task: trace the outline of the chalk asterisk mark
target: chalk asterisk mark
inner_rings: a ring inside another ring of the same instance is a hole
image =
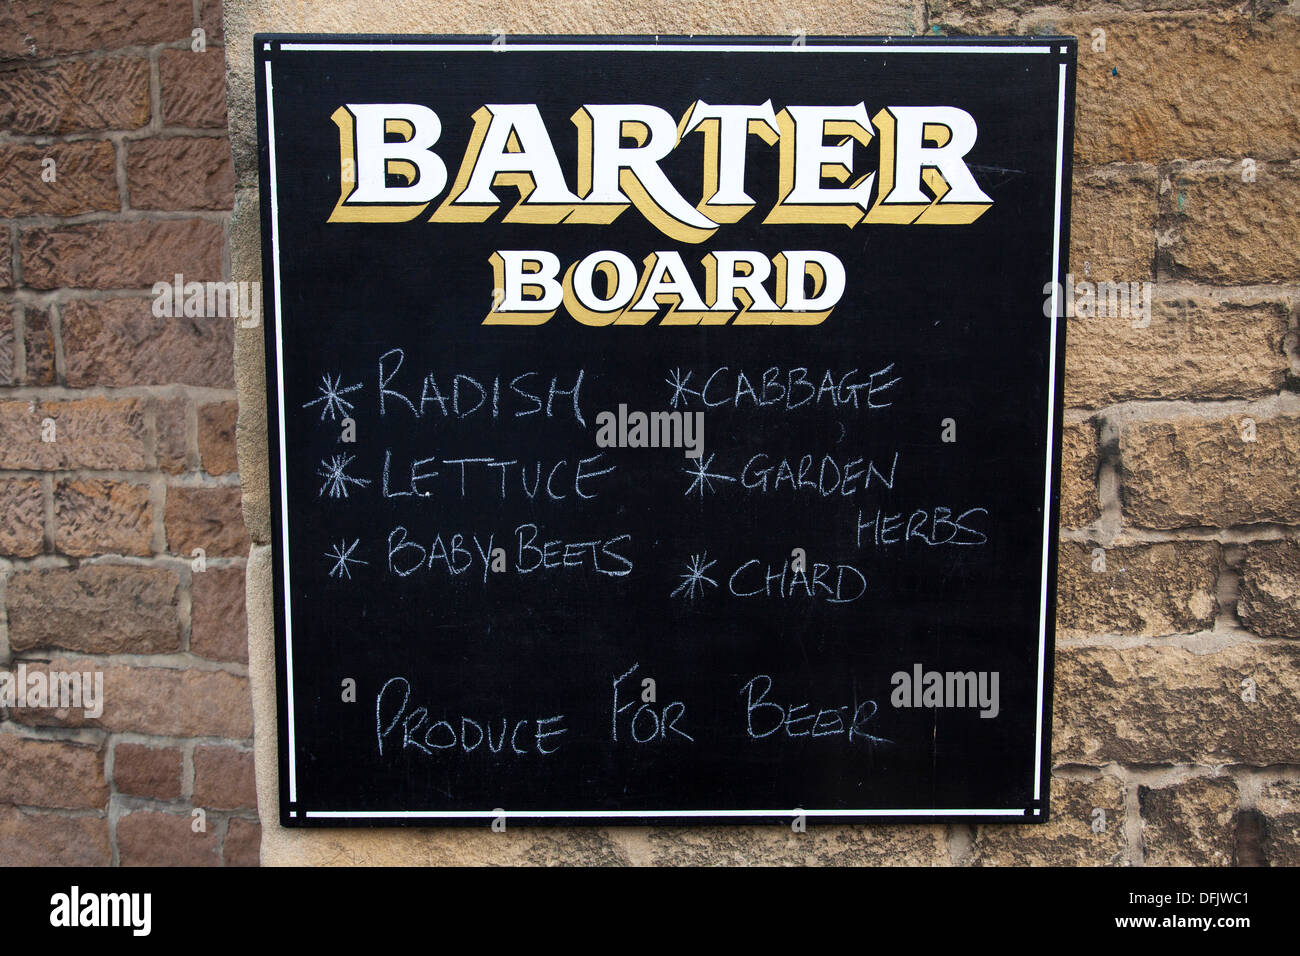
[[[686,573],[681,575],[682,583],[669,595],[673,598],[685,590],[687,599],[693,600],[698,592],[703,595],[706,584],[717,588],[717,582],[705,574],[717,561],[707,561],[707,552],[697,555],[692,555],[689,562],[685,563]]]
[[[700,392],[686,387],[693,373],[688,369],[684,374],[680,368],[676,368],[670,373],[670,377],[663,380],[674,390],[670,399],[670,406],[676,410],[680,401],[682,405],[689,406],[689,401],[686,396],[700,397]]]
[[[354,405],[341,396],[362,388],[361,384],[341,387],[341,374],[335,375],[331,380],[331,376],[327,373],[322,375],[322,383],[319,387],[321,395],[317,398],[303,404],[303,409],[322,403],[321,420],[323,421],[328,413],[332,420],[337,420],[339,416],[347,418]]]
[[[325,495],[327,491],[331,498],[348,497],[348,484],[364,487],[370,484],[370,480],[356,478],[346,474],[345,469],[354,460],[355,456],[335,455],[328,460],[322,460],[321,468],[317,470],[317,475],[326,479],[318,493],[318,497]]]
[[[329,577],[334,577],[351,579],[349,563],[367,565],[366,561],[350,557],[359,544],[359,539],[355,539],[349,547],[344,539],[338,544],[333,546],[333,550],[324,555],[335,560],[335,564],[329,573]]]
[[[701,457],[694,460],[694,468],[683,468],[684,472],[692,476],[693,480],[684,494],[689,495],[698,488],[701,500],[703,499],[705,491],[714,492],[712,480],[729,481],[735,481],[736,478],[719,473],[711,473],[709,469],[717,453],[713,453],[706,461]]]

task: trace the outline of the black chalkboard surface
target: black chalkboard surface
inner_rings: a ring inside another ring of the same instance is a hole
[[[925,820],[1041,821],[1046,819],[1064,326],[1051,289],[1066,274],[1075,47],[1073,39],[339,37],[259,35],[256,41],[278,669],[281,821],[283,826]]]

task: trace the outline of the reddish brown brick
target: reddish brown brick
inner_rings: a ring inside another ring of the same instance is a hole
[[[214,48],[200,54],[187,50],[164,50],[159,63],[164,126],[170,127],[226,128],[225,61],[223,48]]]
[[[102,747],[62,741],[27,739],[8,733],[0,733],[0,779],[3,783],[3,801],[17,805],[69,809],[100,809],[106,806],[108,799],[108,788],[104,773],[104,755]]]
[[[189,461],[186,420],[188,403],[185,398],[158,400],[155,411],[156,423],[156,454],[159,468],[172,474],[177,474],[189,468]]]
[[[240,568],[225,568],[192,573],[192,617],[190,647],[192,653],[213,660],[246,663],[248,652],[244,570]]]
[[[132,130],[145,125],[149,119],[149,62],[141,57],[109,57],[101,59],[66,61],[47,67],[25,67],[0,73],[0,127],[22,134],[60,134],[96,130]]]
[[[256,807],[256,796],[253,753],[226,747],[199,746],[194,751],[194,780],[193,801],[195,805],[211,809],[240,809]]]
[[[206,821],[205,832],[194,832],[195,819],[189,814],[185,815],[147,811],[135,811],[119,819],[116,830],[120,865],[125,866],[219,866],[215,820]]]
[[[0,386],[12,385],[15,381],[14,356],[15,337],[14,332],[13,309],[9,303],[0,302]],[[0,230],[0,243],[7,235],[4,230]]]
[[[8,866],[107,866],[111,861],[112,853],[107,816],[74,816],[37,813],[0,806],[0,859]]]
[[[90,479],[62,479],[54,483],[54,545],[57,552],[74,556],[86,556],[107,553],[146,555],[151,554],[152,514],[149,485],[112,480]]]
[[[48,666],[56,670],[101,670],[104,675],[104,711],[99,719],[88,718],[79,710],[64,712],[34,709],[12,710],[10,720],[36,726],[88,726],[112,732],[133,732],[158,736],[210,736],[244,740],[252,733],[251,701],[247,678],[222,671],[141,666],[109,665],[93,660],[56,658]]]
[[[223,842],[224,865],[235,867],[257,867],[260,863],[261,827],[259,823],[238,818],[232,818],[229,822],[227,834]]]
[[[43,552],[44,498],[41,480],[34,478],[0,478],[0,514],[5,518],[0,524],[0,554],[16,557],[31,557]]]
[[[192,0],[61,0],[51,3],[40,0],[15,0],[0,7],[0,59],[19,57],[42,59],[65,54],[169,42],[188,37],[193,21]]]
[[[221,224],[197,219],[100,223],[71,226],[30,228],[21,232],[20,242],[24,283],[33,289],[53,289],[61,287],[107,289],[152,288],[158,281],[168,281],[179,272],[189,281],[219,280],[221,273],[224,238]]]
[[[140,744],[120,743],[115,747],[113,778],[117,791],[121,793],[165,800],[178,799],[181,795],[182,755],[180,749],[165,747],[156,748]]]
[[[129,148],[127,169],[130,206],[136,209],[182,210],[193,209],[232,209],[234,197],[234,171],[231,151],[227,138],[185,137],[133,142]]]
[[[50,470],[79,468],[141,470],[148,467],[145,403],[136,399],[87,398],[69,401],[0,401],[0,468]],[[48,418],[54,421],[53,431],[44,421]],[[43,441],[43,435],[53,437],[54,441]]]
[[[206,32],[206,43],[211,44],[219,44],[224,42],[224,35],[221,0],[201,0],[201,17],[200,22]]]
[[[26,307],[24,317],[24,330],[26,365],[24,380],[26,384],[46,386],[56,384],[57,376],[55,355],[56,351],[55,336],[49,313],[44,310],[32,307]]]
[[[209,403],[198,408],[198,444],[204,472],[214,475],[223,475],[236,472],[238,468],[236,450],[236,431],[238,412],[238,404],[233,402]]]
[[[11,649],[18,651],[57,647],[81,653],[107,654],[166,653],[180,650],[177,573],[168,569],[89,564],[74,568],[59,568],[11,572],[6,595]]]
[[[121,207],[115,175],[115,151],[112,143],[105,141],[79,141],[44,145],[21,144],[0,146],[0,217],[47,215],[69,216],[96,211],[117,211]]]
[[[243,519],[240,504],[240,489],[236,487],[168,487],[165,511],[165,522],[169,551],[187,556],[196,548],[202,548],[208,556],[246,556],[251,543]]]
[[[223,388],[234,387],[233,320],[218,318],[156,317],[150,298],[120,298],[107,300],[77,300],[63,307],[62,324],[67,384],[71,387],[179,384]]]
[[[7,228],[0,228],[0,288],[11,288],[13,283],[11,233]]]

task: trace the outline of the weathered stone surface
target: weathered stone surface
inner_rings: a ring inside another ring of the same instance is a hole
[[[104,772],[104,755],[102,747],[62,741],[28,739],[9,733],[0,733],[0,778],[3,788],[2,801],[16,805],[70,809],[102,809],[107,805],[109,791]]]
[[[1240,800],[1237,787],[1232,779],[1203,777],[1159,788],[1139,787],[1142,836],[1146,866],[1234,866],[1237,816]]]
[[[67,304],[63,314],[63,333],[67,382],[70,387],[179,384],[221,388],[233,386],[233,319],[222,318],[158,317],[152,314],[152,300],[144,298],[121,298],[105,300],[81,300]]]
[[[189,466],[186,417],[188,403],[184,398],[159,400],[155,407],[156,435],[156,456],[159,468],[171,474],[178,474],[186,470]]]
[[[931,15],[931,22],[945,26],[981,26],[977,32],[989,32],[982,26],[989,17],[1019,17],[1033,14],[1045,6],[1040,0],[932,0],[928,8]],[[1118,0],[1113,5],[1115,11],[1146,12],[1198,10],[1225,10],[1236,6],[1235,0]],[[1095,0],[1059,0],[1051,9],[1073,12],[1084,11],[1096,5]],[[1086,35],[1080,35],[1081,46],[1090,40]]]
[[[1220,14],[1150,16],[1103,13],[1058,17],[1051,7],[1020,22],[1023,31],[1057,32],[1080,36],[1075,147],[1076,160],[1083,163],[1151,162],[1218,157],[1295,158],[1287,146],[1300,140],[1300,120],[1289,105],[1297,100],[1300,71],[1300,24],[1285,14],[1261,20],[1234,10]],[[1092,50],[1093,29],[1105,30],[1105,52]]]
[[[1280,781],[1263,787],[1257,802],[1257,808],[1264,818],[1264,851],[1269,864],[1275,867],[1291,867],[1300,866],[1300,781]]]
[[[1078,318],[1069,323],[1065,386],[1067,407],[1098,408],[1126,400],[1154,400],[1259,398],[1282,390],[1288,365],[1283,346],[1289,315],[1284,299],[1266,299],[1248,302],[1216,302],[1206,297],[1191,297],[1153,301],[1149,327],[1134,326],[1143,321],[1139,316]]]
[[[79,141],[44,145],[20,144],[0,145],[0,216],[9,218],[40,215],[70,216],[96,211],[118,211],[120,204],[115,176],[115,153],[112,143],[105,141]]]
[[[56,384],[57,378],[55,337],[49,313],[45,310],[29,305],[24,311],[25,338],[25,373],[23,377],[24,384],[46,386]]]
[[[1262,637],[1300,639],[1300,541],[1277,541],[1251,544],[1246,549],[1241,575],[1237,608],[1239,617],[1248,629]]]
[[[192,576],[192,617],[190,647],[192,653],[213,660],[244,663],[248,660],[247,623],[245,605],[245,582],[243,568],[225,568],[195,572]]]
[[[227,747],[200,746],[194,749],[194,778],[193,803],[204,808],[230,810],[256,807],[256,790],[254,780],[254,759],[251,751],[241,751]]]
[[[224,38],[223,10],[221,0],[201,0],[200,22],[206,33],[206,43],[211,44],[219,44],[223,42]]]
[[[215,826],[210,822],[203,832],[193,832],[191,815],[136,810],[118,819],[116,830],[119,859],[121,866],[216,866],[220,863]]]
[[[1156,244],[1157,196],[1157,177],[1154,169],[1139,167],[1109,167],[1076,172],[1073,182],[1070,229],[1070,265],[1076,281],[1117,281],[1140,282],[1154,278]]]
[[[610,866],[631,863],[625,846],[628,836],[624,828],[568,828],[509,827],[505,833],[492,833],[487,827],[460,829],[409,829],[402,833],[377,829],[319,832],[314,838],[302,839],[302,833],[276,827],[274,836],[267,835],[281,846],[291,843],[300,855],[301,862],[324,866],[348,866],[382,862],[395,866],[561,865],[582,866]],[[264,852],[265,863],[273,865]]]
[[[224,239],[222,224],[198,219],[118,222],[51,227],[34,227],[23,230],[20,239],[24,284],[40,291],[62,287],[103,289],[149,289],[158,281],[170,281],[175,272],[183,274],[187,281],[220,280]]]
[[[44,510],[44,498],[41,481],[36,478],[0,478],[0,515],[4,515],[4,520],[0,524],[0,555],[19,557],[30,557],[43,552]]]
[[[240,512],[240,489],[236,487],[173,487],[168,488],[165,512],[165,521],[169,551],[190,556],[194,548],[202,548],[208,556],[246,556],[251,543]]]
[[[1169,188],[1162,193],[1159,229],[1170,238],[1161,243],[1158,267],[1161,276],[1226,284],[1293,282],[1300,271],[1300,218],[1294,214],[1300,203],[1300,161],[1287,164],[1258,164],[1254,182],[1243,182],[1241,163],[1217,164],[1210,168],[1181,168],[1171,175]]]
[[[214,48],[201,53],[184,50],[166,50],[161,54],[159,65],[164,126],[170,127],[221,128],[226,127],[225,60],[222,48]]]
[[[223,841],[223,858],[225,866],[256,867],[260,862],[261,827],[258,823],[238,818],[233,818],[229,821],[227,833]]]
[[[74,557],[109,553],[146,556],[151,554],[152,514],[149,485],[121,481],[94,479],[60,479],[54,483],[54,550]]]
[[[1121,430],[1121,498],[1126,521],[1145,528],[1168,529],[1199,526],[1224,527],[1264,522],[1300,523],[1300,414],[1281,414],[1250,419],[1242,414],[1223,419],[1182,418],[1126,423]]]
[[[229,143],[224,137],[185,137],[133,142],[130,146],[126,167],[131,208],[154,210],[230,209],[233,204],[234,175]]]
[[[1124,865],[1126,849],[1124,834],[1125,810],[1124,784],[1113,776],[1102,776],[1089,780],[1056,776],[1051,781],[1049,820],[1041,825],[991,824],[978,826],[972,853],[972,864],[982,866],[1046,866],[1077,865],[1112,866]]]
[[[1245,641],[1204,655],[1173,646],[1058,648],[1056,658],[1053,727],[1053,758],[1058,763],[1177,763],[1270,765],[1292,763],[1300,745],[1300,648]]]
[[[893,825],[886,827],[821,826],[811,819],[805,833],[794,833],[790,826],[758,827],[652,828],[648,834],[651,855],[645,862],[656,866],[707,865],[803,865],[870,866],[893,865],[928,866],[947,865],[950,861],[945,828],[939,825]]]
[[[12,385],[15,381],[14,353],[15,337],[13,307],[8,303],[0,302],[0,386]],[[0,229],[0,242],[7,240],[7,232]],[[0,267],[3,267],[3,252],[0,252]],[[0,276],[0,286],[3,286],[3,276]]]
[[[203,470],[212,475],[234,474],[238,468],[236,453],[236,429],[238,413],[238,404],[232,401],[201,405],[198,410],[198,441]]]
[[[59,470],[79,468],[141,470],[148,466],[144,404],[136,399],[113,400],[101,398],[89,398],[71,401],[0,401],[0,468],[47,470]],[[48,418],[54,421],[53,431],[44,420]]]
[[[72,568],[14,571],[9,578],[6,597],[11,647],[16,651],[56,647],[83,653],[109,654],[174,652],[179,649],[178,582],[176,573],[167,569],[95,564]]]
[[[149,65],[146,59],[134,55],[96,59],[65,61],[46,67],[24,67],[0,73],[0,127],[21,134],[61,134],[97,130],[133,130],[145,125],[149,118]]]
[[[177,800],[181,795],[182,754],[179,749],[172,747],[152,747],[142,744],[120,743],[115,747],[113,779],[117,792],[163,800]]]
[[[32,0],[15,0],[0,10],[0,59],[19,57],[42,59],[59,55],[173,41],[188,36],[193,20],[192,0],[61,0],[54,4]]]
[[[1059,546],[1057,618],[1062,637],[1107,634],[1154,636],[1202,631],[1212,627],[1217,609],[1216,584],[1221,561],[1217,543],[1165,543],[1112,548],[1105,550],[1105,570],[1093,571],[1094,566],[1100,566],[1092,547],[1064,541]]]
[[[0,227],[0,288],[11,288],[13,284],[12,259],[12,248],[9,229]]]
[[[1063,425],[1061,480],[1061,505],[1060,524],[1065,527],[1082,527],[1090,524],[1100,516],[1097,480],[1099,464],[1097,427],[1095,421]]]
[[[107,866],[111,861],[112,853],[107,816],[75,816],[37,813],[0,806],[0,859],[10,866]]]
[[[94,660],[56,659],[48,665],[53,670],[101,670],[104,675],[104,711],[99,719],[88,718],[79,709],[61,713],[50,710],[30,709],[10,711],[10,720],[34,726],[87,726],[114,732],[134,732],[153,735],[186,737],[209,736],[244,740],[251,734],[251,713],[247,678],[220,671],[141,666],[107,665]]]

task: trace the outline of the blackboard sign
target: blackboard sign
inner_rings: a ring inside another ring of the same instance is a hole
[[[1064,330],[1055,290],[1066,269],[1075,44],[1073,39],[335,37],[259,35],[256,42],[278,661],[281,823],[288,826],[432,824],[862,821],[877,819],[1041,821],[1046,818]]]

